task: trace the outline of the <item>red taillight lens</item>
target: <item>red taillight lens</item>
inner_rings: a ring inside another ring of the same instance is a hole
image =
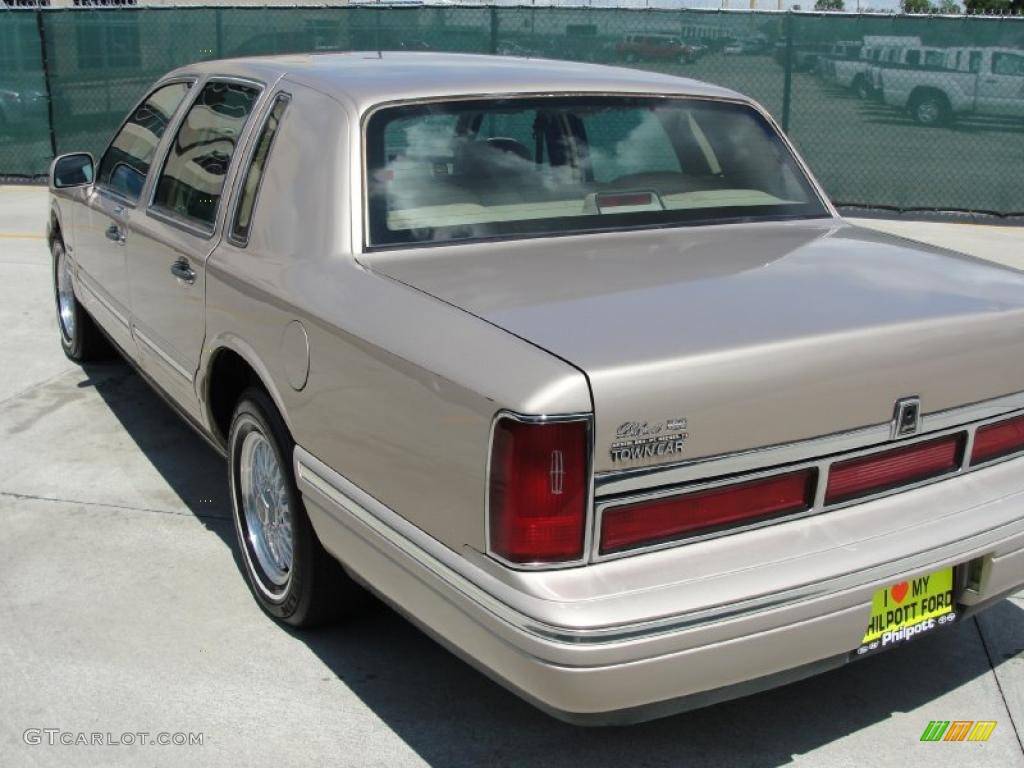
[[[1006,421],[988,425],[978,429],[975,435],[971,458],[972,464],[981,462],[1007,455],[1024,449],[1024,415]]]
[[[728,486],[609,508],[602,514],[600,550],[602,554],[676,539],[742,523],[748,523],[805,510],[813,505],[816,470],[811,469]]]
[[[514,563],[551,563],[579,560],[583,554],[588,481],[587,471],[588,421],[529,423],[503,418],[495,425],[491,455],[489,504],[490,549],[495,554]]]
[[[836,463],[830,469],[825,500],[826,504],[842,502],[946,474],[960,467],[964,438],[963,433],[949,436],[865,457]]]

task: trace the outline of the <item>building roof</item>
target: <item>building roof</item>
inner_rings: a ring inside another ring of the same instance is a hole
[[[362,52],[299,54],[208,61],[182,68],[176,72],[202,72],[255,78],[270,81],[281,75],[353,104],[357,111],[388,101],[433,97],[531,93],[648,93],[736,98],[741,96],[736,92],[699,81],[655,72],[594,64],[529,58],[428,52]]]

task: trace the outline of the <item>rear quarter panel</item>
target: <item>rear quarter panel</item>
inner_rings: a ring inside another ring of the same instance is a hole
[[[267,385],[297,443],[356,485],[453,549],[466,545],[483,550],[486,467],[492,418],[501,409],[538,414],[590,411],[591,401],[584,375],[541,350],[462,311],[358,265],[352,252],[351,144],[355,119],[346,105],[306,87],[283,81],[280,88],[293,96],[272,149],[256,207],[248,246],[242,249],[225,240],[210,258],[207,289],[208,335],[199,385],[203,392],[218,348],[232,348],[250,362]],[[309,376],[304,388],[293,388],[286,371],[285,328],[296,319],[305,327],[309,348]]]

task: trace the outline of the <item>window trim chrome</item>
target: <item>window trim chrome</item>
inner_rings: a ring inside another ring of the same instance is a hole
[[[245,140],[253,118],[261,109],[261,102],[268,87],[266,82],[252,78],[212,74],[203,78],[191,99],[186,99],[188,106],[176,123],[171,141],[162,154],[159,172],[148,185],[148,194],[145,206],[146,215],[191,235],[207,241],[212,240],[217,234],[225,206],[224,202],[225,190],[230,194],[233,186],[240,155],[238,150]],[[208,226],[202,222],[179,214],[155,202],[155,195],[159,180],[165,172],[173,144],[173,139],[177,137],[185,119],[206,86],[213,82],[224,83],[231,83],[255,88],[257,92],[253,102],[253,107],[240,129],[235,146],[235,150],[225,171],[225,179],[212,222]]]
[[[362,230],[356,238],[356,255],[409,250],[430,247],[430,243],[405,243],[385,245],[370,244],[367,133],[369,121],[379,111],[390,108],[466,101],[541,98],[599,97],[641,98],[704,101],[733,104],[750,108],[767,122],[787,150],[825,210],[821,216],[811,217],[799,216],[799,220],[832,218],[839,221],[840,216],[824,189],[778,123],[760,103],[741,96],[732,97],[720,95],[675,93],[662,91],[591,91],[570,89],[565,91],[525,91],[436,96],[408,99],[395,99],[370,106],[359,115],[359,199],[362,210],[357,222]],[[561,233],[543,233],[495,238],[498,241],[516,239],[564,236],[583,236],[648,230],[652,227],[620,227],[595,231],[572,231]],[[445,241],[440,245],[455,245],[482,241],[470,240]],[[668,224],[658,228],[671,228],[686,226],[681,224]]]
[[[593,547],[594,527],[594,454],[595,428],[593,414],[589,412],[553,415],[527,415],[504,409],[496,412],[491,421],[488,435],[484,490],[484,543],[486,555],[504,566],[514,570],[529,571],[563,569],[587,565],[590,561],[590,553]],[[587,432],[586,449],[586,493],[584,503],[584,538],[581,549],[581,557],[574,560],[551,562],[531,562],[525,563],[510,561],[493,551],[491,545],[490,505],[492,460],[495,429],[500,419],[508,419],[525,424],[539,424],[577,422],[585,423]]]
[[[244,159],[233,182],[231,193],[231,201],[225,222],[225,237],[228,242],[241,249],[247,248],[249,238],[249,233],[244,238],[236,236],[237,217],[244,185],[252,166],[252,162],[259,145],[260,140],[279,101],[286,103],[274,135],[271,139],[267,154],[269,160],[279,132],[284,121],[293,98],[291,93],[281,90],[277,90],[268,96],[267,103],[256,130],[244,154]],[[250,220],[250,232],[263,184],[264,169],[256,189]]]
[[[192,89],[201,78],[197,75],[183,75],[169,78],[156,83],[132,106],[113,133],[96,161],[95,180],[92,185],[94,190],[98,193],[106,194],[116,202],[130,209],[138,208],[150,176],[147,172],[139,198],[132,200],[106,184],[100,184],[100,166],[116,139],[137,109],[159,90],[167,86],[185,82],[189,86],[184,96],[168,120],[168,127],[176,129],[178,116],[183,107],[186,103],[191,104],[190,93]],[[159,150],[164,136],[161,136],[154,151],[154,161],[162,157]],[[150,172],[154,169],[151,162]]]

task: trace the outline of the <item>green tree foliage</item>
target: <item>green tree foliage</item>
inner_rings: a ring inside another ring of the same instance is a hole
[[[959,5],[955,0],[941,0],[935,8],[938,13],[950,15],[953,14],[958,14],[962,11]]]
[[[901,9],[903,13],[912,14],[920,14],[933,12],[934,8],[929,0],[901,0]]]
[[[969,13],[994,13],[999,14],[1012,12],[1019,13],[1024,13],[1024,0],[965,0],[965,6]]]
[[[845,10],[844,5],[844,0],[816,0],[815,6],[815,10],[820,11],[841,11]]]

